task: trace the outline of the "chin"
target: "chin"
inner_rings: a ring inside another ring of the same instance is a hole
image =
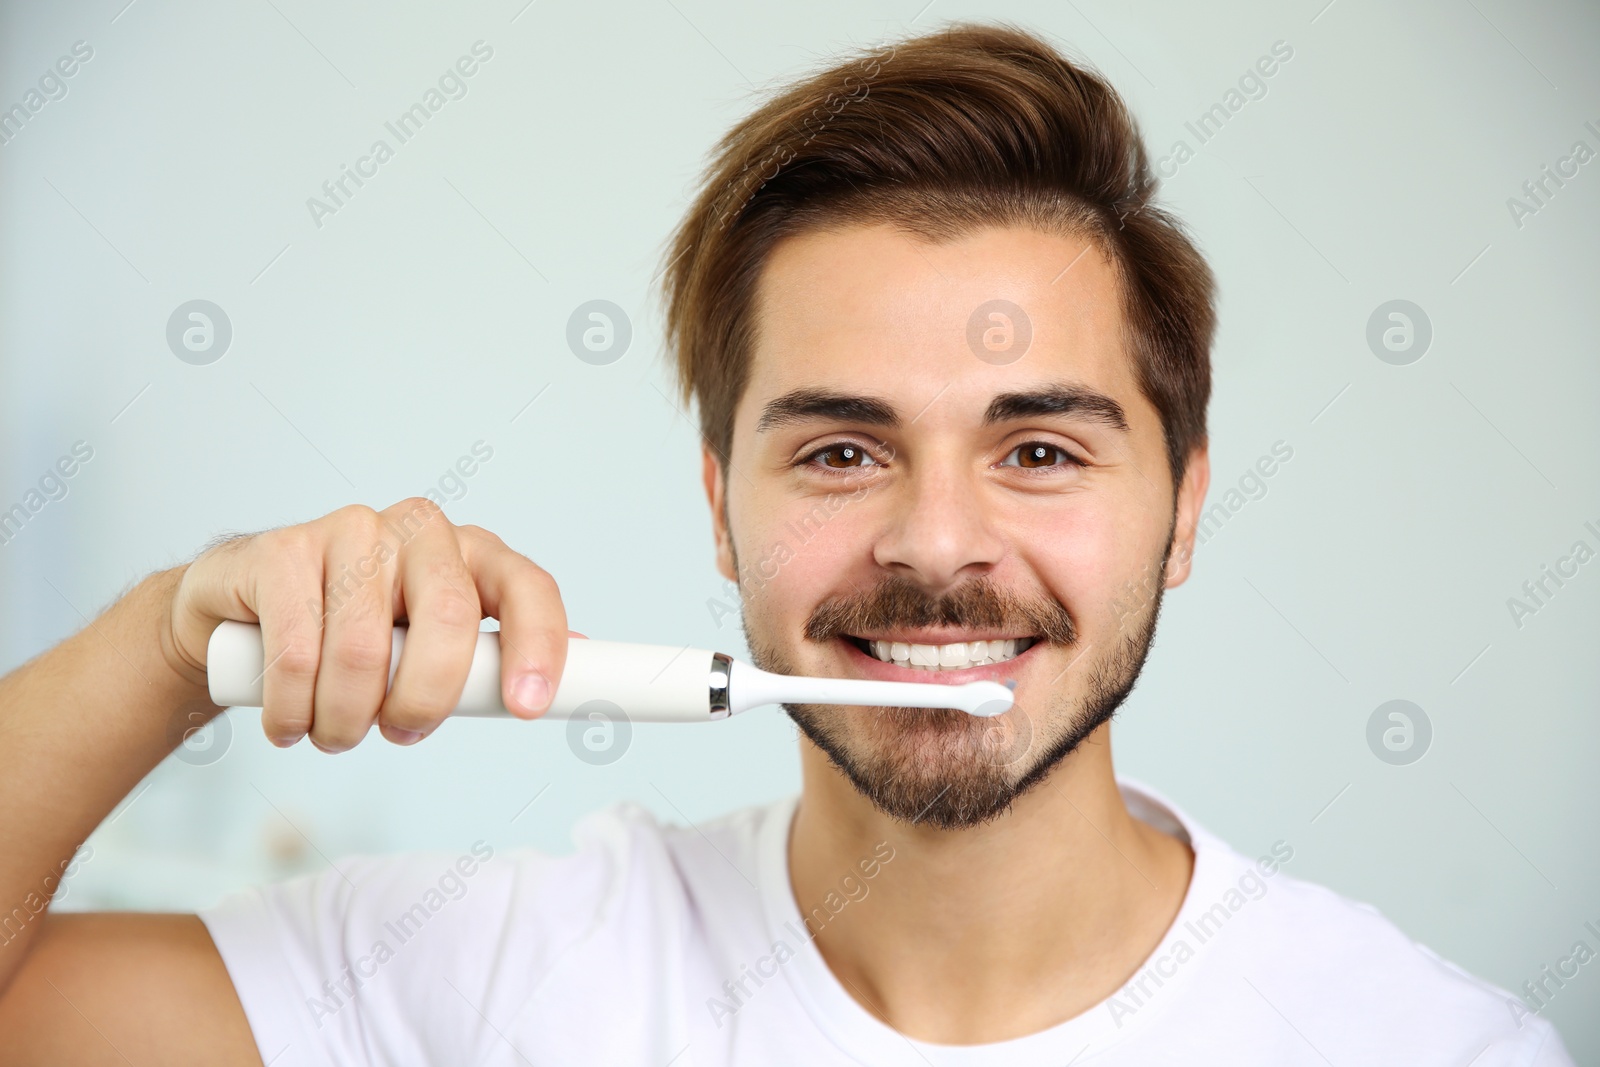
[[[978,825],[1003,815],[1024,788],[1023,781],[1036,764],[1035,726],[1028,712],[1019,706],[994,718],[979,718],[955,710],[793,705],[785,707],[798,726],[852,785],[880,811],[900,821],[952,829]]]
[[[1015,683],[1016,705],[1000,716],[984,718],[949,709],[785,705],[796,725],[854,788],[880,812],[898,821],[951,830],[973,828],[1007,815],[1016,799],[1037,786],[1115,713],[1134,686],[1153,638],[1159,599],[1149,607],[1143,625],[1121,635],[1090,656],[1095,640],[1079,632],[1074,639],[1044,640],[1040,635],[942,627],[909,627],[880,632],[851,632],[853,625],[829,639],[799,638],[791,651],[762,641],[748,627],[745,634],[756,666],[781,673],[807,673],[886,680],[955,684],[983,680]]]

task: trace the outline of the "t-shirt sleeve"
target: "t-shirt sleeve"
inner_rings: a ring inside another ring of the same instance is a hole
[[[1548,1021],[1540,1019],[1538,1023],[1539,1033],[1532,1056],[1527,1062],[1529,1067],[1575,1067],[1575,1062],[1566,1048],[1555,1026]]]
[[[498,849],[480,840],[464,851],[345,856],[320,872],[234,893],[200,914],[219,951],[244,1008],[264,1063],[277,1067],[311,1067],[481,1061],[563,955],[589,935],[617,878],[608,835],[591,833],[575,855],[557,857],[530,849]]]

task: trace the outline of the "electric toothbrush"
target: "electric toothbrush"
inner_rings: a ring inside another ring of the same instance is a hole
[[[920,708],[952,708],[983,717],[997,716],[1012,707],[1014,696],[1010,686],[992,681],[951,684],[792,676],[767,672],[725,654],[701,649],[570,638],[567,659],[554,699],[544,718],[565,719],[584,716],[590,703],[600,699],[615,705],[635,722],[692,722],[721,720],[762,705],[799,703]],[[259,625],[228,620],[221,623],[209,639],[207,664],[210,700],[221,706],[261,707],[263,701],[264,651]],[[501,700],[501,656],[499,631],[482,631],[459,703],[452,716],[513,717]],[[408,628],[394,627],[388,680],[393,684]]]

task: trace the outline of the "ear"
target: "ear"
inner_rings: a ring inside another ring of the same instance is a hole
[[[1202,443],[1191,451],[1178,492],[1175,510],[1174,541],[1170,551],[1166,571],[1165,588],[1170,589],[1182,584],[1190,574],[1199,518],[1209,484],[1209,460],[1207,443]]]
[[[737,583],[731,539],[726,520],[726,483],[720,462],[709,446],[702,445],[703,467],[703,483],[712,515],[717,570],[728,580]]]

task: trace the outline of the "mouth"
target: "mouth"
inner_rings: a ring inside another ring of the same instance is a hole
[[[1011,675],[1011,666],[1041,640],[1037,635],[981,637],[975,635],[960,641],[930,642],[908,640],[914,636],[932,636],[920,634],[889,634],[880,636],[843,635],[839,640],[870,662],[863,665],[871,676],[883,677],[887,671],[895,676],[926,675],[923,680],[961,682]]]

